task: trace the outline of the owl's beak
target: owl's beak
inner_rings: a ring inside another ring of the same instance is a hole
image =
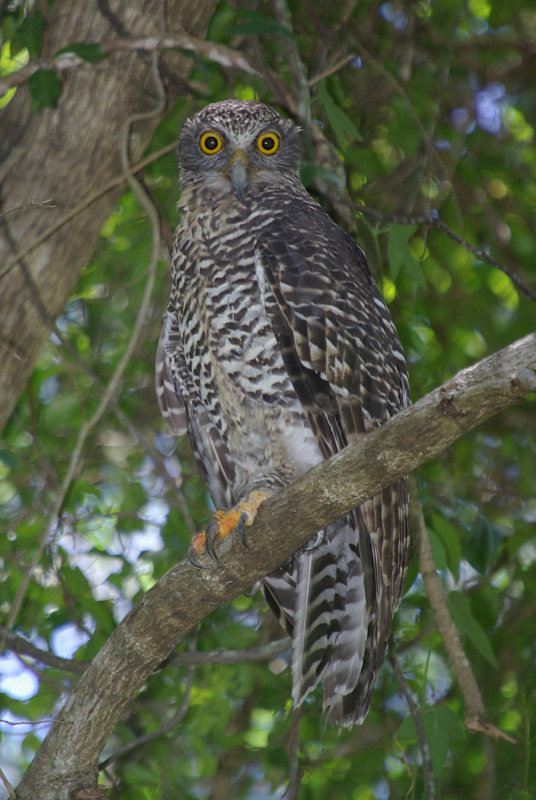
[[[239,149],[233,153],[229,161],[230,168],[228,174],[234,189],[239,199],[242,200],[244,192],[247,186],[249,161],[246,154],[243,150]]]

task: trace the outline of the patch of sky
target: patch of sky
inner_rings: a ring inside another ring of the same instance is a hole
[[[485,88],[475,92],[473,100],[474,104],[475,119],[479,127],[489,133],[496,135],[500,132],[503,124],[502,117],[505,108],[507,104],[507,100],[505,88],[503,84],[498,82],[489,83]]]
[[[392,25],[395,29],[400,31],[405,29],[408,23],[408,18],[402,9],[396,7],[392,2],[381,3],[380,10],[380,14],[383,19]]]

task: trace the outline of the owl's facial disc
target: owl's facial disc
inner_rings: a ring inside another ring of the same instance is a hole
[[[248,178],[248,174],[249,160],[244,150],[239,149],[232,154],[229,160],[229,165],[228,176],[239,199],[242,200],[244,192],[247,186]]]

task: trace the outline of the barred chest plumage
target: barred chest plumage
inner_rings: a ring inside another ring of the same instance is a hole
[[[178,345],[182,352],[181,362],[177,364],[182,384],[186,389],[185,403],[193,408],[198,402],[204,408],[229,449],[235,468],[233,496],[240,497],[256,483],[279,485],[286,480],[290,481],[322,459],[317,442],[309,427],[286,369],[266,311],[267,306],[275,301],[256,258],[256,239],[265,227],[273,222],[273,216],[266,204],[244,203],[228,196],[220,206],[218,215],[214,214],[215,199],[204,195],[183,198],[181,222],[177,230],[173,268],[172,306],[177,317]],[[212,230],[211,221],[218,216],[218,231]]]

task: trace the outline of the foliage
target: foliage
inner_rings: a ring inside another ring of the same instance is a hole
[[[281,23],[270,3],[221,2],[214,16],[208,38],[264,59],[264,66],[294,86],[287,48],[296,46],[311,82],[311,113],[343,163],[359,237],[396,321],[409,361],[414,399],[419,397],[465,366],[529,332],[534,326],[534,307],[505,274],[422,220],[437,213],[452,230],[492,255],[529,283],[535,276],[536,153],[534,136],[536,11],[528,0],[505,0],[315,4],[295,0],[289,4],[294,32]],[[0,613],[19,635],[46,652],[90,661],[136,599],[186,552],[190,533],[203,525],[211,510],[186,441],[175,442],[160,419],[153,388],[154,353],[168,290],[166,258],[162,258],[145,335],[126,371],[122,396],[87,437],[82,468],[68,486],[59,521],[53,516],[81,426],[90,418],[125,349],[136,320],[150,255],[150,229],[133,195],[126,191],[103,229],[101,239],[44,350],[0,444]],[[413,694],[419,699],[439,797],[526,800],[536,784],[532,731],[536,717],[533,612],[536,595],[534,466],[536,459],[534,404],[526,403],[462,438],[441,458],[419,469],[420,492],[435,558],[491,721],[516,738],[516,745],[471,736],[464,730],[464,704],[442,649],[414,558],[394,631],[395,650]],[[164,665],[147,682],[106,748],[103,758],[161,728],[187,699],[187,708],[179,726],[111,761],[101,777],[115,798],[284,797],[296,733],[289,701],[289,673],[278,655],[270,662],[189,668]],[[385,665],[364,727],[343,733],[324,727],[317,695],[304,707],[297,748],[303,800],[427,797],[415,726],[390,664]],[[0,661],[2,701],[2,759],[13,782],[31,759],[75,675],[7,650]],[[151,153],[174,142],[183,120],[206,103],[234,95],[284,104],[273,82],[228,69],[196,55],[189,90],[167,113],[154,138]],[[281,635],[258,596],[240,597],[207,618],[181,650],[247,649]],[[4,16],[1,70],[12,71],[14,57],[37,58],[46,20],[40,11],[15,5]],[[145,179],[170,230],[176,225],[177,171],[171,150],[146,166]],[[53,106],[62,88],[55,71],[39,69],[29,87],[36,105]],[[104,57],[97,43],[65,43],[65,48],[91,63]],[[8,616],[28,570],[32,576],[14,620]],[[315,153],[308,137],[304,177],[313,182]],[[381,211],[384,217],[371,219],[366,209]],[[114,68],[104,59],[97,68]]]

